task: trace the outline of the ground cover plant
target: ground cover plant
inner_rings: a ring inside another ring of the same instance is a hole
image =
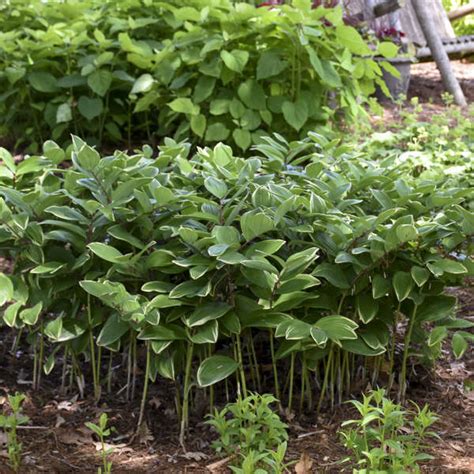
[[[1,273],[2,322],[16,333],[16,343],[27,339],[34,355],[34,386],[39,386],[42,373],[51,373],[56,363],[62,366],[62,386],[75,383],[81,393],[94,393],[97,400],[113,375],[113,361],[121,360],[130,399],[141,386],[143,390],[138,426],[143,422],[148,385],[159,377],[174,380],[182,443],[189,423],[189,413],[198,392],[205,395],[211,409],[238,391],[245,397],[250,390],[272,392],[288,410],[315,410],[341,402],[354,381],[383,382],[403,400],[413,361],[433,363],[451,332],[454,354],[461,356],[473,336],[465,330],[471,323],[454,319],[455,298],[443,294],[444,286],[454,284],[470,272],[474,218],[468,206],[472,193],[463,180],[457,183],[441,172],[425,178],[395,154],[377,160],[347,144],[312,133],[305,141],[287,143],[279,134],[255,148],[253,156],[244,160],[234,155],[231,148],[222,144],[190,154],[190,144],[166,139],[156,157],[148,145],[130,156],[120,152],[104,157],[77,137],[67,151],[47,141],[41,154],[17,162],[2,149],[0,200],[0,253],[14,265],[10,273]],[[141,381],[137,380],[137,364],[145,370]],[[144,349],[143,361],[138,355]]]
[[[143,141],[158,143],[167,135],[178,141],[187,138],[198,144],[213,144],[224,140],[244,152],[263,135],[271,135],[273,130],[284,130],[288,139],[304,137],[307,131],[344,115],[347,119],[362,114],[361,105],[375,89],[375,84],[385,90],[381,69],[394,70],[383,58],[397,55],[397,46],[384,40],[370,49],[355,28],[344,24],[340,9],[312,8],[310,0],[300,0],[273,9],[228,1],[193,0],[161,2],[126,0],[104,2],[96,0],[57,2],[11,0],[0,7],[3,20],[0,33],[0,133],[12,145],[37,151],[45,140],[51,138],[61,143],[70,142],[70,133],[80,135],[91,144],[120,144],[128,146]]]

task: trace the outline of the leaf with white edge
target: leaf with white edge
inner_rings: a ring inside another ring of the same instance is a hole
[[[205,303],[196,307],[196,308],[186,320],[187,327],[193,327],[202,325],[211,320],[217,319],[221,317],[227,313],[231,308],[229,304],[222,302],[214,302],[210,303]]]
[[[25,324],[30,325],[34,325],[38,322],[39,316],[42,310],[42,302],[38,303],[34,306],[30,308],[23,309],[20,313],[20,318]]]
[[[355,331],[358,327],[358,324],[351,320],[343,316],[337,315],[332,315],[321,318],[313,325],[326,333],[327,337],[333,341],[337,341],[349,339],[357,339],[357,335]]]
[[[274,223],[272,219],[266,215],[260,212],[255,213],[250,211],[241,216],[240,222],[243,236],[248,242],[256,237],[261,235],[274,229]]]
[[[398,301],[402,301],[406,299],[409,295],[414,286],[414,282],[412,278],[410,273],[406,272],[399,271],[394,274],[393,280],[393,285]]]
[[[7,307],[3,314],[3,320],[7,326],[11,327],[15,327],[19,309],[23,306],[23,302],[15,302]]]
[[[208,176],[204,181],[204,185],[208,191],[219,199],[223,199],[227,193],[228,189],[224,181],[221,180],[212,176]]]
[[[458,332],[457,332],[453,335],[452,340],[452,349],[456,359],[458,359],[462,357],[468,348],[468,343],[464,337],[463,336],[463,335]]]
[[[372,295],[367,293],[364,293],[356,296],[356,306],[358,314],[362,321],[366,324],[373,320],[377,314],[379,309],[379,303],[374,299]]]
[[[0,273],[0,306],[1,306],[12,299],[13,297],[14,292],[14,288],[12,283],[9,277],[2,273]]]
[[[411,269],[411,275],[418,287],[422,287],[428,280],[430,275],[429,271],[424,268],[417,266],[413,266]]]
[[[312,339],[313,339],[317,346],[324,348],[326,344],[328,339],[328,338],[327,334],[321,329],[316,327],[312,327],[310,333]]]
[[[418,232],[416,228],[411,224],[401,224],[403,225],[399,225],[396,229],[396,234],[400,243],[402,243],[410,241],[415,240],[418,238]]]
[[[124,256],[120,251],[109,245],[103,243],[95,242],[88,244],[88,248],[96,255],[102,259],[112,263],[118,263],[120,258]]]
[[[238,367],[238,363],[233,359],[229,357],[220,355],[214,355],[204,360],[199,367],[197,374],[197,379],[198,383],[201,388],[213,385],[218,382],[223,380],[234,373]]]
[[[372,280],[372,293],[374,300],[385,296],[391,289],[390,281],[379,274],[376,274]]]

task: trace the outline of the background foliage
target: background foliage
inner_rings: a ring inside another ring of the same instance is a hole
[[[224,140],[244,151],[262,135],[269,135],[273,129],[282,132],[291,140],[326,122],[337,112],[349,118],[361,113],[360,105],[374,90],[375,83],[384,88],[380,64],[390,69],[389,63],[373,61],[374,54],[388,57],[396,54],[396,47],[390,42],[381,43],[376,51],[369,48],[355,29],[342,23],[340,9],[311,9],[310,1],[300,0],[278,8],[260,8],[227,0],[195,0],[160,2],[141,0],[49,2],[12,0],[0,7],[2,19],[0,35],[0,131],[15,144],[41,143],[49,137],[60,142],[69,141],[70,132],[79,135],[92,144],[107,142],[131,144],[146,140],[153,143],[166,136],[179,140],[187,137],[200,143],[213,143]]]

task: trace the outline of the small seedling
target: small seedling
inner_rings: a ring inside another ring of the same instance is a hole
[[[364,395],[362,401],[350,401],[357,409],[361,418],[346,421],[341,425],[345,427],[351,425],[349,429],[341,431],[344,446],[351,451],[352,455],[349,459],[362,469],[353,471],[363,473],[370,472],[419,472],[418,462],[432,459],[431,455],[421,452],[423,439],[438,436],[433,432],[428,430],[433,423],[438,419],[426,404],[422,409],[412,401],[414,409],[408,410],[386,398],[384,389],[370,391],[369,395]]]
[[[110,474],[112,469],[112,462],[108,460],[108,456],[113,452],[113,448],[107,448],[106,443],[106,438],[116,429],[113,427],[107,427],[108,417],[106,413],[102,413],[99,418],[99,423],[95,424],[91,422],[86,422],[85,425],[98,436],[101,444],[102,466],[98,468],[98,474]]]
[[[17,393],[14,395],[8,395],[8,400],[11,411],[11,414],[7,415],[0,415],[0,427],[7,433],[7,447],[9,462],[12,469],[16,472],[18,472],[21,464],[22,444],[18,442],[17,431],[17,427],[26,424],[29,420],[28,416],[21,414],[21,406],[26,397],[24,394]]]
[[[271,468],[271,472],[284,472],[285,468],[284,460],[288,435],[286,431],[287,425],[281,421],[279,415],[272,410],[271,405],[277,402],[276,398],[268,394],[261,395],[257,394],[252,394],[244,398],[239,397],[235,403],[230,403],[221,411],[215,411],[208,423],[216,429],[220,438],[212,444],[218,453],[233,454],[238,451],[240,458],[239,466],[231,466],[234,472],[241,474],[260,472],[264,474],[263,466],[267,465]]]

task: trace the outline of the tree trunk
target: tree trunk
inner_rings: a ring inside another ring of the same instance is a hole
[[[456,103],[464,108],[467,104],[464,94],[454,73],[447,53],[433,21],[430,6],[431,1],[423,0],[412,0],[412,4],[416,13],[420,25],[434,59],[440,72],[443,82],[448,92],[452,94]]]

